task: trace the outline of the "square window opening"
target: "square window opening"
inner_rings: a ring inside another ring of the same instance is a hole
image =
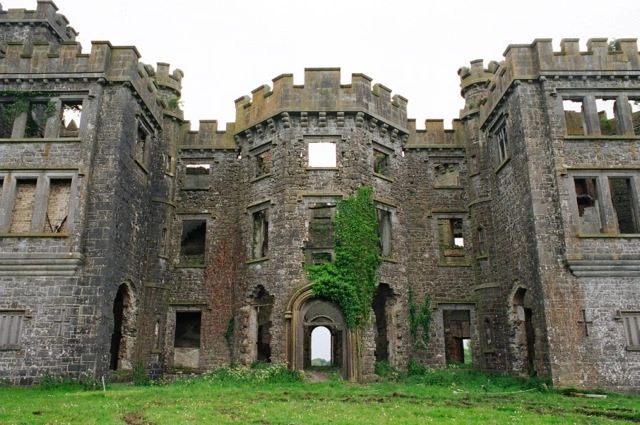
[[[332,142],[310,142],[308,145],[308,166],[311,168],[336,168],[336,143]]]
[[[257,177],[271,173],[272,154],[270,150],[265,151],[260,153],[256,155],[256,170],[255,177]]]
[[[199,266],[204,265],[206,238],[206,220],[197,220],[190,219],[182,221],[182,232],[180,252],[180,264],[184,266]]]
[[[209,177],[211,168],[210,164],[187,164],[185,171],[185,188],[209,188]]]
[[[378,150],[374,150],[374,167],[373,172],[382,175],[387,175],[389,170],[390,156],[384,152]]]
[[[612,202],[617,221],[619,234],[634,234],[639,233],[638,228],[638,218],[633,195],[631,179],[627,177],[609,177],[609,184]]]
[[[200,348],[201,330],[201,312],[176,312],[176,319],[174,343],[174,348]]]
[[[583,102],[580,100],[575,100],[567,99],[562,101],[563,106],[566,130],[566,135],[577,135],[581,136],[586,134],[584,117]]]
[[[25,130],[25,138],[44,138],[48,111],[48,106],[46,103],[36,102],[32,102],[29,106]]]
[[[465,246],[463,227],[463,220],[460,218],[444,218],[438,220],[440,236],[441,251],[444,257],[460,257],[464,256],[464,244]]]
[[[62,103],[60,119],[60,137],[64,138],[69,137],[79,137],[79,129],[81,121],[82,109],[82,102],[78,101],[71,102],[69,101],[63,101]]]

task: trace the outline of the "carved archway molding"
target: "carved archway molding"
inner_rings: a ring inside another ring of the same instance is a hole
[[[285,313],[286,347],[287,362],[291,370],[303,370],[304,368],[302,333],[297,331],[304,325],[301,311],[306,302],[310,301],[317,297],[313,293],[312,288],[312,284],[308,284],[295,291],[289,301]],[[344,349],[346,353],[343,367],[343,371],[345,378],[353,382],[358,382],[361,378],[361,355],[362,350],[361,333],[360,329],[350,329],[345,325],[345,331],[346,333]]]

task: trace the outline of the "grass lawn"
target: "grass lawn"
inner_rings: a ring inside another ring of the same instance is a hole
[[[541,383],[479,373],[465,369],[432,372],[398,381],[359,385],[333,380],[317,383],[297,382],[289,377],[268,377],[264,379],[240,379],[229,373],[165,385],[139,387],[123,384],[113,384],[105,391],[84,391],[78,386],[69,384],[51,388],[0,388],[0,424],[295,424],[420,424],[431,423],[476,424],[598,424],[640,422],[640,397],[608,394],[607,399],[576,398],[559,391],[547,390]]]

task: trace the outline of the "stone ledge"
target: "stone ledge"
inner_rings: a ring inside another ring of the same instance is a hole
[[[583,260],[568,260],[568,266],[574,276],[579,277],[633,277],[640,276],[640,260],[590,259],[585,259]]]

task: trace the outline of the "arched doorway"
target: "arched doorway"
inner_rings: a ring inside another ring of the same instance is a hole
[[[337,368],[344,377],[352,381],[357,381],[360,376],[360,361],[357,355],[360,342],[360,336],[357,330],[348,329],[340,309],[334,304],[326,300],[314,297],[311,289],[311,285],[307,285],[296,292],[289,303],[285,316],[287,336],[287,361],[292,370],[303,370],[312,366],[312,334],[316,329],[325,328],[330,332],[330,345],[331,363],[333,367]]]
[[[532,318],[534,313],[527,300],[527,289],[523,287],[517,287],[511,301],[511,311],[510,318],[512,325],[512,341],[511,345],[512,349],[512,370],[516,373],[522,375],[535,375],[535,335]]]
[[[114,325],[111,339],[110,354],[110,370],[116,370],[123,369],[128,370],[132,369],[132,356],[135,339],[135,305],[132,291],[128,284],[120,284],[113,305],[113,309]]]

